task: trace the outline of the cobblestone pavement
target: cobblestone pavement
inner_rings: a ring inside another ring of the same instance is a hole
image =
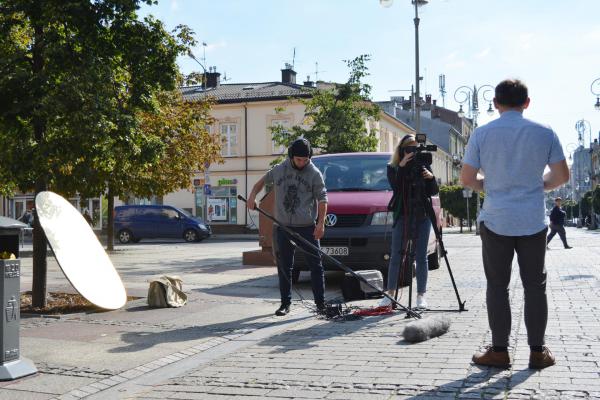
[[[511,369],[481,368],[470,363],[471,356],[478,347],[489,343],[490,338],[485,307],[485,285],[481,262],[479,239],[472,235],[449,234],[444,238],[461,297],[467,301],[468,312],[459,313],[447,312],[452,320],[451,331],[441,337],[417,344],[407,344],[399,335],[407,321],[402,313],[387,317],[372,317],[340,323],[313,319],[304,320],[285,330],[175,377],[153,385],[131,398],[192,399],[262,398],[275,399],[363,399],[444,398],[537,399],[600,398],[600,234],[568,228],[568,235],[575,249],[563,250],[555,242],[547,254],[549,313],[547,343],[557,357],[557,365],[542,371],[531,370],[527,367],[529,351],[523,317],[523,295],[518,274],[514,272],[511,287],[511,301],[513,312],[513,329],[510,352],[514,361]],[[430,274],[429,301],[432,308],[442,309],[457,308],[457,302],[446,271],[442,268]]]
[[[511,292],[513,319],[510,352],[514,361],[511,369],[481,368],[470,363],[472,353],[490,341],[485,304],[485,282],[482,268],[479,238],[471,234],[447,233],[444,238],[461,299],[466,302],[467,312],[457,313],[458,303],[445,266],[430,272],[428,302],[433,310],[425,316],[444,314],[452,320],[451,331],[442,336],[419,344],[407,344],[401,337],[402,328],[410,321],[400,312],[390,316],[368,317],[356,321],[334,322],[315,318],[298,302],[294,303],[293,312],[285,318],[272,317],[277,295],[277,282],[272,270],[246,270],[231,266],[236,262],[234,254],[223,268],[212,267],[206,261],[201,268],[191,261],[193,256],[172,263],[174,270],[181,264],[191,272],[183,280],[194,284],[188,305],[177,310],[146,310],[143,298],[129,304],[127,309],[108,313],[66,316],[59,318],[27,318],[22,320],[21,329],[27,346],[41,374],[15,382],[0,383],[0,399],[234,399],[421,399],[436,398],[583,399],[600,398],[600,233],[568,227],[567,234],[574,249],[564,251],[555,240],[547,253],[549,316],[547,343],[557,358],[557,365],[541,371],[529,370],[527,366],[529,352],[523,318],[523,295],[515,264]],[[328,299],[339,297],[338,279],[328,280]],[[308,276],[304,275],[299,287],[304,296],[311,297]],[[63,347],[47,351],[48,357],[40,355],[45,344]],[[134,280],[134,272],[124,268],[126,278]],[[406,305],[408,294],[404,289],[400,301]],[[143,288],[146,281],[139,279],[137,286]],[[84,349],[96,354],[76,354]],[[217,253],[205,256],[218,261]]]

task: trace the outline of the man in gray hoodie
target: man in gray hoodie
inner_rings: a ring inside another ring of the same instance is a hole
[[[288,158],[268,171],[254,186],[248,197],[247,205],[249,209],[254,209],[256,196],[265,186],[272,187],[275,192],[275,217],[279,222],[300,235],[319,248],[319,240],[324,236],[324,222],[327,209],[327,194],[322,174],[311,161],[312,151],[309,141],[303,137],[294,141],[288,149]],[[291,302],[292,272],[295,250],[295,246],[290,242],[291,236],[277,225],[274,234],[281,303],[275,314],[281,316],[289,313]],[[313,294],[315,303],[319,312],[324,311],[324,271],[320,254],[314,250],[301,243],[295,243],[306,253],[305,258],[310,269]]]

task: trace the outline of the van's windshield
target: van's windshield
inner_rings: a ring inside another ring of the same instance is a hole
[[[387,191],[391,190],[386,173],[389,156],[386,155],[342,156],[335,156],[330,157],[324,156],[316,158],[312,160],[316,167],[320,170],[323,175],[327,190],[331,192],[340,191]]]

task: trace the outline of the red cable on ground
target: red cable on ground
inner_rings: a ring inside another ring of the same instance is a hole
[[[393,313],[394,311],[392,305],[388,305],[390,306],[382,306],[369,308],[359,309],[353,312],[354,315],[365,316],[369,316],[388,315]]]

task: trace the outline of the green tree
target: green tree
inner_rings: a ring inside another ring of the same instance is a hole
[[[175,89],[177,72],[176,57],[186,51],[190,36],[189,28],[180,27],[172,34],[166,32],[161,22],[151,17],[139,20],[136,13],[140,3],[153,4],[152,0],[66,0],[62,1],[4,0],[0,3],[0,145],[4,153],[0,160],[0,185],[5,192],[16,188],[37,193],[49,188],[64,195],[79,193],[85,198],[103,192],[110,177],[126,182],[127,176],[115,175],[115,165],[125,159],[130,166],[150,164],[165,149],[158,137],[146,137],[141,130],[138,116],[141,111],[153,112],[157,109],[156,92]],[[34,227],[33,286],[33,306],[44,307],[46,303],[46,239],[37,218]]]
[[[566,213],[566,218],[570,220],[574,218],[578,217],[579,210],[578,207],[579,207],[577,202],[573,200],[565,200],[562,205]]]
[[[462,220],[467,220],[467,200],[463,194],[464,187],[456,185],[442,185],[439,192],[441,207],[453,216],[461,220],[461,233],[462,231]],[[476,220],[477,206],[477,195],[474,191],[468,201],[469,207],[469,219],[468,223],[470,227],[472,221]]]
[[[592,197],[593,193],[590,189],[590,191],[585,192],[579,203],[580,208],[581,206],[581,211],[583,218],[589,217],[591,215],[592,203]],[[595,204],[596,206],[596,201]]]
[[[121,159],[114,165],[115,174],[107,179],[108,191],[108,249],[112,250],[113,240],[113,222],[112,217],[114,206],[111,201],[114,197],[135,196],[139,197],[162,196],[178,189],[191,188],[191,174],[201,171],[214,162],[221,162],[219,137],[208,133],[207,125],[212,123],[214,119],[210,116],[211,102],[205,100],[194,102],[184,101],[179,90],[167,92],[160,92],[155,96],[159,108],[152,112],[140,112],[138,116],[140,123],[140,131],[147,137],[155,138],[159,146],[158,154],[151,162],[130,164],[128,160]]]
[[[352,60],[344,60],[351,71],[347,82],[342,84],[333,84],[326,88],[318,89],[310,89],[311,98],[299,100],[305,105],[305,112],[304,125],[294,126],[288,130],[281,127],[271,127],[273,140],[279,145],[288,146],[298,137],[303,136],[309,140],[314,148],[324,153],[356,152],[377,150],[378,139],[376,130],[372,129],[368,132],[366,126],[366,121],[379,120],[380,107],[370,101],[371,86],[363,82],[364,78],[369,75],[366,64],[371,58],[367,55],[361,55]]]

